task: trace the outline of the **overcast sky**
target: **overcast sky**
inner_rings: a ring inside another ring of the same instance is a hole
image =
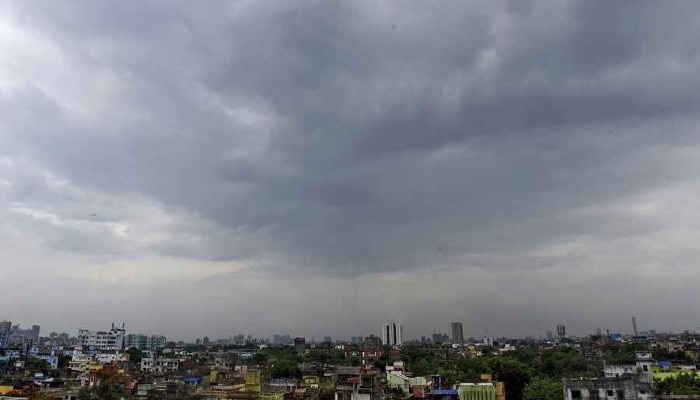
[[[383,322],[399,320],[409,338],[449,330],[450,321],[463,321],[467,336],[542,335],[562,322],[570,332],[584,334],[599,328],[630,333],[633,314],[641,329],[696,330],[700,250],[700,5],[697,1],[320,1],[16,1],[1,2],[0,16],[0,319],[41,324],[43,333],[107,328],[113,320],[125,321],[129,332],[162,333],[173,339],[222,338],[239,333],[269,336],[276,333],[337,338],[378,333]]]

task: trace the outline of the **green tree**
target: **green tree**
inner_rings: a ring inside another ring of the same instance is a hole
[[[500,357],[493,360],[492,367],[495,379],[504,382],[506,393],[506,399],[521,399],[523,395],[523,391],[526,384],[530,381],[532,373],[526,365],[514,358],[506,357]]]
[[[135,347],[130,347],[126,352],[129,357],[129,363],[133,365],[140,365],[142,358],[143,355],[141,350]]]
[[[523,396],[523,400],[562,400],[563,392],[561,381],[553,378],[537,378],[532,380],[524,387]]]
[[[657,394],[670,395],[700,395],[700,377],[693,373],[684,373],[676,376],[666,378],[655,383],[655,390]]]
[[[342,351],[335,351],[333,354],[333,358],[328,361],[332,364],[337,365],[343,365],[347,364],[347,357],[346,357],[344,352]]]
[[[69,364],[73,357],[65,355],[62,354],[58,356],[58,367],[59,369],[63,369],[69,366]]]
[[[518,347],[517,350],[511,353],[511,356],[515,358],[521,362],[527,365],[533,366],[539,363],[540,357],[540,353],[534,349],[529,347]]]
[[[586,360],[579,351],[569,348],[547,351],[541,354],[541,359],[539,363],[538,371],[549,377],[557,378],[575,376],[585,376],[590,375],[588,369],[588,364]]]
[[[409,370],[416,376],[427,376],[439,373],[438,372],[438,367],[434,360],[424,359],[419,359],[412,364],[408,365]]]
[[[262,352],[257,352],[253,357],[253,363],[256,364],[263,364],[267,362],[267,358],[268,358],[266,354]]]
[[[49,365],[47,361],[33,357],[28,357],[26,364],[26,370],[32,373],[36,373],[38,372],[46,374],[49,370]]]
[[[272,378],[296,378],[300,376],[301,372],[296,361],[288,359],[280,359],[275,362],[271,369],[271,374]]]
[[[323,351],[320,351],[316,352],[311,352],[302,357],[306,363],[307,362],[315,362],[324,363],[322,364],[328,363],[332,356],[329,352]]]
[[[481,356],[483,357],[461,359],[453,363],[455,371],[454,378],[449,381],[461,381],[478,379],[481,374],[493,374],[492,365],[495,358],[492,356]]]
[[[387,365],[392,361],[388,355],[387,354],[383,354],[382,356],[375,359],[373,363],[374,367],[382,371],[384,371]]]
[[[633,343],[624,343],[620,344],[611,344],[604,347],[604,353],[605,361],[610,364],[634,364],[636,361],[635,350],[642,349],[639,344]]]

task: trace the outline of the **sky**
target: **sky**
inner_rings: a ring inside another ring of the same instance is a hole
[[[451,321],[463,321],[466,336],[539,336],[563,323],[573,335],[602,329],[631,334],[631,316],[636,316],[640,330],[695,330],[700,324],[696,313],[700,228],[700,3],[692,1],[396,1],[374,0],[332,1],[43,1],[21,0],[0,3],[0,319],[42,326],[42,333],[108,328],[112,321],[124,321],[128,331],[188,340],[200,337],[224,338],[238,334],[347,338],[379,332],[382,322],[400,321],[408,338],[449,331]]]

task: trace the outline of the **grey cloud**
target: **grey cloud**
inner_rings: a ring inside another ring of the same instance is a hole
[[[62,4],[19,2],[6,4],[6,21],[22,39],[44,52],[3,39],[17,67],[0,72],[0,97],[0,156],[13,161],[15,167],[0,168],[0,178],[13,184],[2,196],[3,216],[16,230],[28,232],[54,251],[100,260],[158,256],[216,263],[241,262],[275,276],[311,270],[329,279],[361,281],[369,274],[424,274],[445,269],[460,279],[485,272],[523,274],[531,287],[543,289],[542,271],[585,271],[604,276],[593,262],[612,266],[617,253],[600,242],[652,237],[668,228],[668,216],[627,213],[612,206],[673,185],[684,187],[695,179],[696,158],[686,149],[697,147],[698,76],[697,8],[693,3],[543,2],[414,3],[409,6],[383,2],[208,2],[206,7],[196,4],[97,2]],[[584,250],[551,254],[540,249],[581,242]],[[38,210],[70,224],[58,224],[37,217]],[[640,256],[620,269],[653,257],[633,246]],[[84,210],[95,210],[101,221],[84,221]],[[493,290],[511,290],[515,283],[492,283]],[[604,251],[611,258],[593,261],[592,251]],[[66,182],[64,190],[52,190],[51,179]],[[114,226],[129,227],[126,235],[111,234]],[[680,264],[691,263],[694,255],[683,251]],[[634,283],[635,291],[650,283]],[[446,304],[460,299],[440,298]]]
[[[580,172],[594,167],[597,149],[585,150],[607,140],[594,133],[579,155],[566,143],[573,127],[602,130],[626,120],[674,117],[695,108],[697,97],[689,85],[680,88],[673,83],[693,76],[662,74],[649,83],[643,74],[655,64],[639,51],[644,40],[664,34],[660,31],[642,32],[643,22],[655,10],[642,7],[622,16],[620,8],[597,5],[563,7],[548,26],[557,41],[525,42],[526,53],[514,47],[523,31],[540,40],[543,33],[531,27],[547,17],[548,4],[514,15],[497,7],[489,12],[478,8],[456,13],[432,5],[423,10],[391,9],[387,19],[374,17],[369,9],[356,5],[300,3],[296,8],[246,4],[215,17],[214,8],[192,15],[100,3],[66,10],[43,10],[39,17],[67,51],[98,49],[85,56],[115,73],[121,94],[96,126],[83,126],[47,94],[39,102],[53,111],[38,110],[48,125],[62,131],[60,139],[44,129],[30,133],[49,165],[72,179],[108,192],[139,192],[163,202],[194,211],[231,229],[272,229],[278,237],[272,251],[305,256],[303,263],[372,271],[395,257],[398,264],[409,266],[423,251],[404,248],[401,241],[410,238],[414,248],[425,234],[439,242],[457,234],[469,238],[489,231],[472,225],[538,217],[574,205],[563,201],[544,211],[549,202],[540,195],[562,183],[548,181],[550,172],[575,161]],[[248,126],[225,113],[251,104],[281,123],[276,126]],[[436,166],[422,164],[435,152],[453,144],[484,154],[470,159],[458,157]],[[500,61],[480,73],[477,65],[489,48],[495,50]],[[563,156],[542,161],[543,152],[530,144],[547,141]],[[614,71],[637,62],[642,76],[638,81]],[[515,25],[498,38],[497,18],[506,18]],[[201,48],[192,46],[201,32],[213,41]],[[575,187],[563,186],[564,196],[580,195]],[[416,226],[418,233],[402,233],[403,226]],[[544,79],[527,80],[544,69]],[[202,95],[222,105],[216,109]],[[570,183],[585,178],[572,173]],[[603,157],[628,149],[615,148]],[[648,96],[650,87],[661,91]],[[501,159],[478,160],[492,155]]]

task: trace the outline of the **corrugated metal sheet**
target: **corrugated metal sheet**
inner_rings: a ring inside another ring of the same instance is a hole
[[[496,400],[496,394],[495,387],[491,384],[481,385],[483,384],[477,384],[473,385],[467,384],[463,384],[459,386],[458,393],[460,400]]]

